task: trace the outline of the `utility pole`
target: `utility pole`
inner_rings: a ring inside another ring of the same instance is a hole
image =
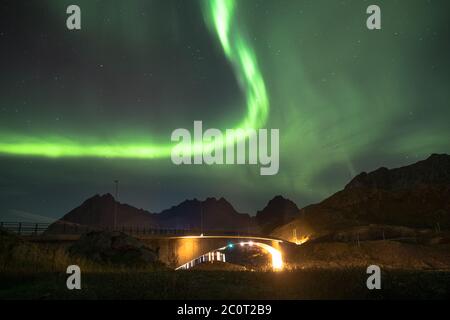
[[[118,208],[117,206],[118,198],[119,184],[119,180],[114,180],[115,188],[115,198],[114,215],[114,231],[118,230],[117,229],[117,212]]]
[[[201,236],[203,236],[203,204],[202,202],[200,203],[201,209],[200,215],[201,221]]]

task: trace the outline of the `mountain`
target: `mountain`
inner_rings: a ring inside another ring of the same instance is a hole
[[[110,193],[103,195],[96,195],[86,200],[78,207],[72,210],[57,221],[49,226],[46,232],[51,233],[63,232],[69,229],[70,230],[79,226],[110,228],[114,227],[115,212],[117,212],[116,217],[116,225],[123,227],[131,227],[137,226],[149,228],[157,227],[157,215],[151,213],[142,209],[138,209],[129,205],[116,202],[114,198]]]
[[[119,229],[139,228],[194,229],[209,231],[226,231],[259,232],[259,228],[254,218],[250,217],[248,214],[238,213],[229,202],[224,199],[209,198],[204,201],[195,200],[187,200],[169,209],[165,210],[158,214],[153,213],[124,204],[117,202],[112,195],[106,194],[101,196],[97,195],[85,201],[78,207],[72,210],[48,228],[47,233],[57,233],[69,231],[69,230],[78,231],[89,229],[106,228],[112,229],[114,225],[114,217],[116,211],[116,224]]]
[[[289,240],[297,240],[305,237],[318,238],[337,231],[359,226],[375,224],[381,225],[402,226],[414,228],[429,228],[450,229],[450,156],[443,154],[439,155],[435,154],[427,159],[408,166],[394,169],[381,168],[369,173],[361,173],[348,183],[345,188],[318,204],[311,205],[301,209],[298,218],[289,223],[274,230],[272,235]]]
[[[228,201],[223,198],[218,199],[214,198],[209,198],[204,201],[200,201],[196,199],[192,200],[187,200],[178,205],[163,211],[159,215],[159,220],[162,226],[167,227],[187,229],[194,229],[230,231],[256,231],[257,227],[255,221],[248,214],[238,213]]]
[[[257,222],[261,229],[264,234],[270,234],[274,229],[291,221],[299,213],[299,209],[295,203],[290,200],[285,198],[281,196],[277,196],[271,199],[263,210],[257,212],[256,217]]]
[[[345,188],[346,190],[362,188],[367,188],[389,190],[393,190],[412,189],[417,187],[431,185],[435,186],[442,185],[440,186],[450,185],[450,156],[445,154],[433,154],[428,159],[403,167],[390,170],[384,167],[369,173],[364,172],[355,177]]]
[[[76,228],[80,226],[110,228],[114,227],[114,217],[116,212],[117,227],[189,229],[246,232],[262,231],[265,235],[273,230],[272,235],[289,240],[300,239],[304,237],[317,238],[335,232],[345,230],[360,230],[359,226],[380,225],[401,226],[411,228],[427,228],[450,229],[450,156],[434,154],[427,159],[408,166],[394,169],[381,168],[369,173],[363,172],[350,181],[343,189],[320,203],[308,206],[300,210],[295,203],[278,195],[269,201],[265,208],[257,212],[256,218],[237,212],[229,202],[223,198],[209,198],[204,201],[196,200],[187,200],[158,214],[117,202],[111,194],[97,195],[87,200],[50,226],[47,232],[59,232],[68,228]]]

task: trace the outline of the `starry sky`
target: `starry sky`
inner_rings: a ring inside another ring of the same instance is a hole
[[[450,87],[449,2],[445,0],[249,0],[225,1],[225,6],[232,7],[228,38],[231,48],[228,53],[213,20],[224,16],[207,1],[185,0],[97,0],[3,0],[0,7],[0,220],[51,222],[96,193],[114,192],[114,179],[120,180],[119,200],[155,213],[191,198],[225,197],[241,212],[254,213],[278,193],[293,200],[301,207],[322,199],[341,189],[356,174],[383,166],[392,167],[410,164],[431,154],[450,152]],[[175,166],[163,152],[141,158],[133,146],[167,146],[174,128],[192,129],[194,120],[202,120],[205,127],[225,129],[244,123],[280,130],[280,170],[276,176],[260,176],[258,166]],[[66,27],[66,7],[71,4],[79,5],[82,12],[82,30],[70,32]],[[382,30],[371,31],[366,28],[366,7],[377,3],[382,9]],[[248,81],[241,65],[242,54],[248,54],[257,76]],[[249,97],[256,92],[267,98],[252,118]]]

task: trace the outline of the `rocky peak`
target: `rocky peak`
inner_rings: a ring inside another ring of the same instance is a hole
[[[275,228],[290,221],[290,220],[294,218],[299,211],[299,209],[296,204],[292,201],[281,196],[276,196],[272,199],[271,199],[263,210],[257,212],[256,218],[259,225],[263,228],[264,232],[269,232]]]
[[[387,189],[385,190],[406,189],[415,187],[419,185],[450,185],[450,156],[445,154],[433,154],[427,159],[408,166],[394,169],[388,169],[383,167],[369,173],[364,172],[355,177],[345,188],[346,190],[356,188]]]

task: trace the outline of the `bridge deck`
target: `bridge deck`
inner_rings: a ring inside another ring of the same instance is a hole
[[[141,240],[164,239],[206,239],[224,239],[237,240],[239,239],[244,240],[267,241],[272,241],[282,243],[283,240],[275,238],[256,236],[244,235],[240,235],[208,235],[176,236],[170,235],[166,236],[162,235],[133,235],[133,237]],[[80,234],[42,234],[40,235],[23,235],[22,237],[30,241],[35,242],[71,242],[79,240],[81,236]]]

